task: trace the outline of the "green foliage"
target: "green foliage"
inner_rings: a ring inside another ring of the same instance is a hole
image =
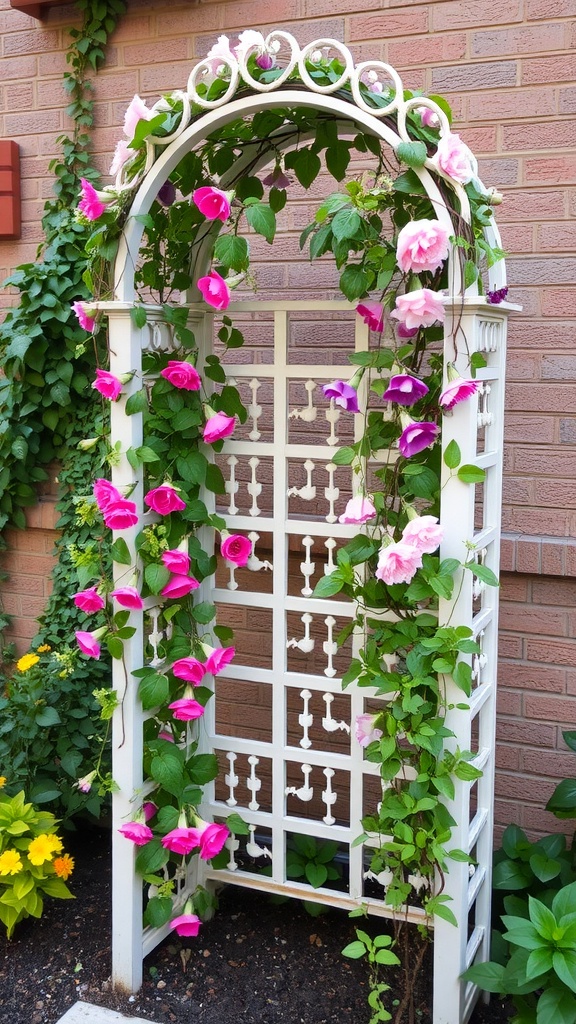
[[[364,931],[356,929],[356,940],[348,944],[342,951],[342,955],[351,959],[357,959],[366,958],[369,966],[369,982],[370,992],[368,998],[368,1003],[372,1013],[370,1017],[370,1024],[391,1020],[392,1016],[386,1008],[382,998],[385,992],[389,991],[390,986],[379,980],[379,966],[396,966],[401,964],[401,960],[392,950],[395,944],[391,936],[383,934],[372,938]]]

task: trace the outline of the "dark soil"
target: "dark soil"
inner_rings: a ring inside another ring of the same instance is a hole
[[[76,859],[76,869],[69,883],[77,899],[68,901],[47,900],[42,919],[22,921],[10,942],[3,938],[0,965],[0,1024],[54,1024],[75,1001],[82,1000],[164,1024],[352,1024],[369,1024],[367,970],[362,962],[343,959],[340,950],[354,938],[354,924],[343,911],[312,918],[293,900],[277,906],[253,891],[229,886],[220,896],[220,910],[212,921],[203,926],[197,939],[169,938],[145,960],[143,987],[137,996],[125,997],[112,992],[110,984],[110,874],[109,837],[106,832],[92,832],[88,835],[74,834],[66,844]],[[496,1000],[488,1007],[479,1005],[470,1024],[506,1024],[510,1013]],[[417,996],[417,1024],[431,1024],[431,987],[428,969]],[[389,984],[398,984],[398,975],[390,972]],[[382,922],[371,922],[374,929],[382,928]]]

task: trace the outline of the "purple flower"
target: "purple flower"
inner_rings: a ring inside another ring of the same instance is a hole
[[[458,377],[450,381],[439,397],[439,404],[445,412],[451,411],[455,405],[469,398],[477,392],[479,387],[480,381]]]
[[[508,292],[508,287],[503,287],[503,288],[487,292],[487,299],[488,303],[493,304],[498,304],[505,300]]]
[[[412,406],[428,393],[428,387],[420,380],[408,374],[396,374],[391,377],[387,388],[383,395],[383,400],[393,402],[406,407]]]
[[[274,169],[272,172],[262,179],[262,184],[269,187],[275,187],[276,189],[283,190],[287,189],[292,183],[292,179],[284,173],[280,164],[276,164]]]
[[[412,422],[405,427],[398,441],[398,445],[401,455],[405,458],[409,458],[425,449],[433,444],[438,434],[439,430],[438,426],[431,422]]]
[[[174,202],[176,198],[176,189],[173,183],[168,179],[160,188],[157,195],[157,199],[160,204],[165,207],[170,207]]]
[[[322,389],[326,397],[334,400],[335,404],[348,412],[359,413],[358,398],[356,390],[350,385],[340,380],[328,384],[324,385]]]

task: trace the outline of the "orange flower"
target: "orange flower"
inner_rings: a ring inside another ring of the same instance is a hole
[[[74,859],[69,855],[65,853],[60,857],[56,858],[53,863],[54,870],[57,876],[65,880],[71,875],[74,869]]]

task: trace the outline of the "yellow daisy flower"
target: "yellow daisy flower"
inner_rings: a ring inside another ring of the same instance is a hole
[[[60,838],[55,834],[48,834],[47,838],[51,845],[53,852],[57,853],[61,853],[63,849],[63,844]]]
[[[71,875],[74,869],[74,858],[65,853],[60,857],[56,858],[53,863],[54,870],[57,876],[65,880]]]
[[[27,853],[28,858],[31,864],[38,866],[46,861],[51,860],[55,851],[51,836],[47,834],[41,834],[30,842]]]
[[[0,857],[0,874],[2,876],[19,873],[23,867],[22,861],[20,855],[17,851],[8,849]]]
[[[51,646],[47,644],[41,644],[37,649],[37,653],[43,653],[50,652],[51,650]]]
[[[0,776],[0,789],[4,787],[6,785],[7,779],[5,776]]]
[[[18,660],[16,664],[16,668],[21,672],[26,672],[32,667],[40,661],[38,655],[30,653],[27,653]]]

